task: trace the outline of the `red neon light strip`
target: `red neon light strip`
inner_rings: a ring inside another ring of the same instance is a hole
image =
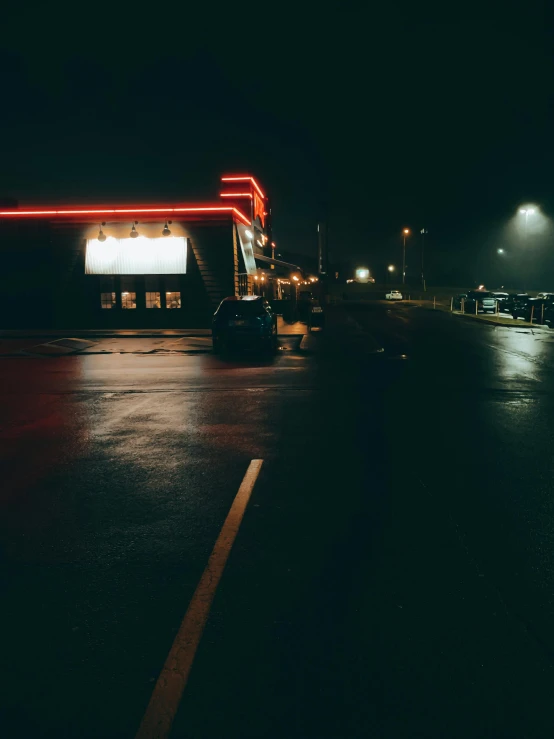
[[[123,214],[138,214],[161,213],[166,214],[175,213],[228,212],[234,215],[245,223],[245,225],[250,225],[250,221],[238,208],[230,206],[223,206],[217,207],[177,207],[143,208],[85,209],[37,210],[20,210],[0,211],[0,217],[28,217],[49,216],[96,215]]]
[[[242,220],[245,225],[249,226],[251,225],[251,221],[238,209],[237,208],[233,208],[233,213],[235,213],[237,217],[238,218]]]
[[[250,181],[253,185],[257,191],[260,196],[265,200],[265,195],[256,181],[252,176],[246,175],[237,176],[223,176],[220,181],[227,182],[237,182]]]
[[[253,196],[251,192],[244,193],[222,192],[221,194],[220,192],[220,197],[245,197],[252,198]]]

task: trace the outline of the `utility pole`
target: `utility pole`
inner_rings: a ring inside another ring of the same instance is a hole
[[[327,223],[325,219],[323,219],[318,222],[317,227],[318,253],[318,271],[320,278],[327,276],[328,266],[328,255],[327,232]]]
[[[320,217],[317,224],[317,267],[319,279],[319,293],[322,304],[328,302],[329,298],[330,285],[329,266],[328,231],[328,203],[326,199],[323,199],[320,204]]]
[[[406,253],[406,238],[410,235],[410,231],[408,228],[404,228],[402,234],[403,232],[403,241],[402,264],[402,284],[405,285],[406,263],[405,255]]]
[[[424,256],[425,236],[429,232],[424,228],[422,228],[420,234],[421,232],[421,281],[424,292],[426,289],[424,273]]]

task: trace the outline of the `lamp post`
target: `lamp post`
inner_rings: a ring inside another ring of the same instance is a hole
[[[495,271],[500,277],[500,282],[508,283],[507,266],[505,261],[506,257],[506,253],[504,248],[497,248],[496,252],[499,257],[498,266]]]
[[[395,266],[391,264],[387,267],[387,271],[386,275],[388,279],[388,277],[390,274],[390,279],[392,283],[393,274],[395,271]],[[386,280],[386,284],[388,284],[388,280],[387,278]]]
[[[402,264],[402,284],[405,285],[405,278],[406,266],[405,261],[406,243],[406,239],[410,234],[410,230],[407,228],[403,228],[403,241]]]
[[[424,257],[425,235],[429,233],[426,228],[422,228],[420,232],[421,234],[421,280],[423,291],[425,291],[426,287],[424,275]]]
[[[298,318],[297,310],[298,308],[298,287],[300,280],[300,275],[294,273],[291,277],[291,317],[291,322],[296,322]]]

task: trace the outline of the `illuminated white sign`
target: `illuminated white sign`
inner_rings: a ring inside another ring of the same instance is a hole
[[[187,241],[185,237],[176,237],[172,236],[153,238],[140,236],[136,238],[120,238],[109,237],[101,243],[98,239],[87,239],[85,269],[85,274],[95,275],[186,274]]]
[[[241,224],[237,224],[237,229],[243,257],[247,273],[252,275],[256,275],[256,265],[252,243],[254,236],[252,232]]]

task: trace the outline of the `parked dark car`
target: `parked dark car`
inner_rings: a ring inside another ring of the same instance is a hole
[[[550,325],[554,324],[554,295],[550,294],[548,296],[533,298],[526,296],[526,300],[521,299],[517,301],[512,312],[513,318],[522,318],[529,322],[544,323]]]
[[[461,310],[462,304],[462,300],[466,301],[465,300],[467,297],[467,293],[462,293],[455,296],[454,295],[453,302],[453,308],[456,310]]]
[[[550,299],[544,302],[544,309],[542,313],[543,314],[539,313],[539,320],[540,322],[542,317],[542,323],[549,326],[550,328],[554,328],[554,298],[550,298]]]
[[[476,303],[477,305],[477,311],[496,313],[496,301],[491,292],[485,291],[469,291],[464,301],[464,312],[469,313],[476,313]]]
[[[530,296],[526,294],[520,294],[514,297],[511,311],[513,318],[525,318],[529,312],[528,310],[535,300],[535,299]]]
[[[220,304],[214,315],[212,325],[212,332],[213,350],[217,353],[233,347],[255,347],[273,351],[277,350],[277,317],[270,305],[264,298],[257,296],[226,297]]]
[[[550,293],[544,295],[544,297],[538,297],[535,302],[534,319],[537,323],[550,325],[551,327],[554,323],[554,294]]]
[[[510,293],[507,301],[506,302],[507,312],[513,315],[515,308],[522,304],[526,303],[530,296],[526,293]]]

